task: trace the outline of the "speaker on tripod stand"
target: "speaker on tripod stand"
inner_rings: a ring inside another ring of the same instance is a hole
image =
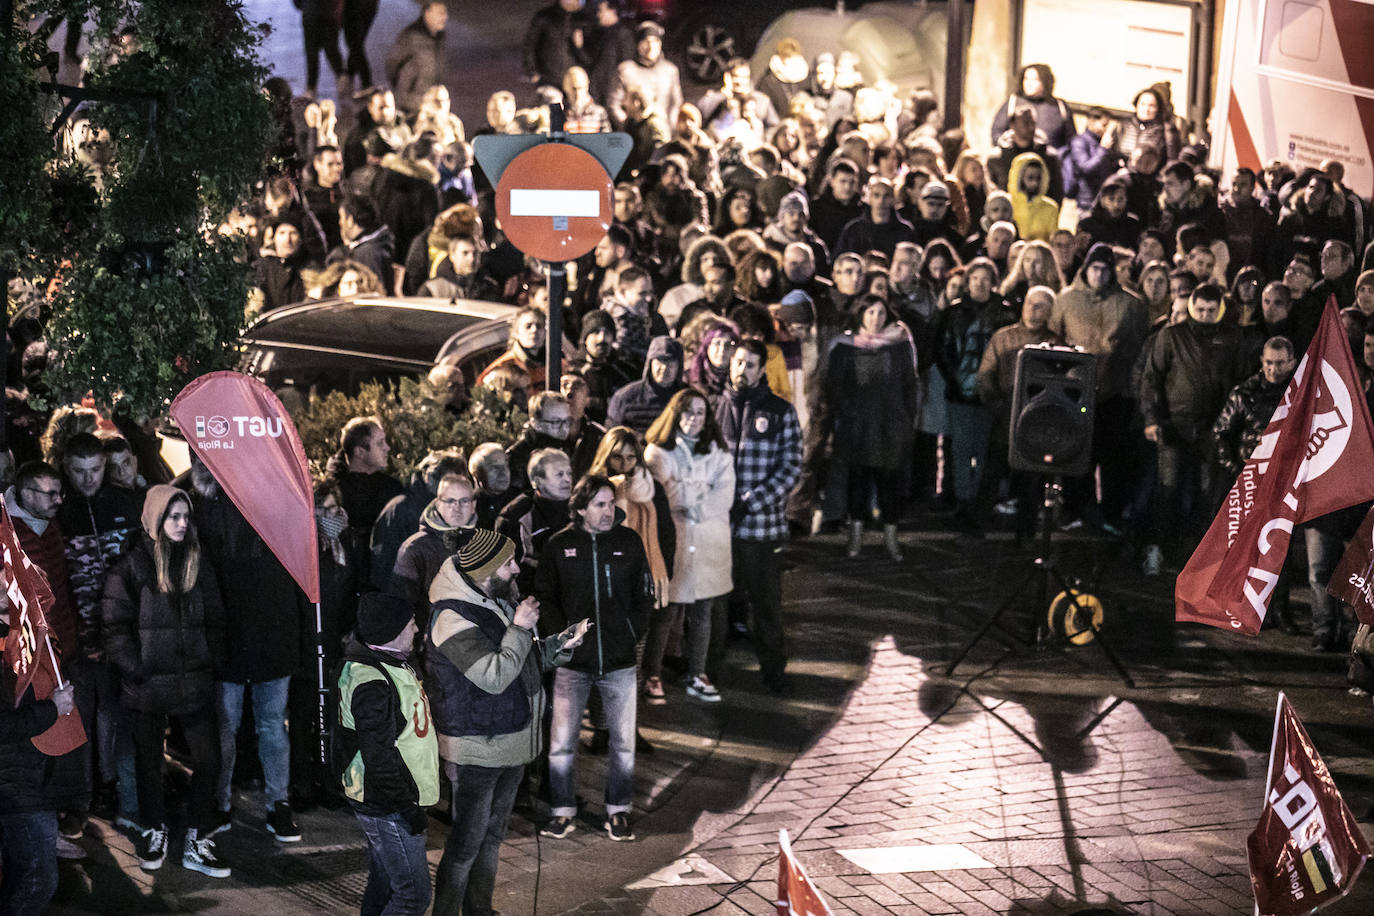
[[[1035,346],[1023,348],[1017,355],[1009,435],[1009,463],[1013,470],[1061,476],[1077,476],[1091,472],[1095,393],[1095,356],[1067,347]]]
[[[1091,472],[1095,396],[1095,356],[1073,348],[1041,345],[1022,348],[1017,356],[1009,434],[1009,464],[1013,470],[1044,475],[1044,497],[1040,549],[1022,586],[1009,592],[1008,598],[954,656],[945,671],[947,677],[1011,607],[1025,599],[1027,585],[1036,580],[1035,619],[1048,607],[1050,626],[1059,637],[1076,646],[1095,641],[1127,686],[1134,687],[1134,681],[1098,630],[1103,619],[1102,604],[1062,573],[1053,554],[1052,535],[1055,511],[1062,499],[1062,476],[1081,476]],[[1052,605],[1048,599],[1051,581],[1061,590]],[[1041,643],[1041,631],[1037,628],[1034,643]]]

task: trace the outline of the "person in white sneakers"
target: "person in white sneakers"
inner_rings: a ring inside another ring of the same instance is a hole
[[[734,501],[735,479],[733,461],[725,448],[706,397],[693,388],[678,392],[647,432],[646,464],[666,492],[676,530],[676,553],[668,589],[671,613],[653,617],[646,645],[644,661],[646,702],[653,705],[663,704],[662,660],[671,631],[687,623],[688,697],[705,702],[719,702],[720,694],[706,671],[711,643],[723,644],[726,628],[726,597],[732,589],[730,510]]]
[[[226,629],[218,588],[201,554],[188,494],[174,487],[159,484],[148,491],[141,517],[143,532],[109,572],[102,603],[106,654],[121,676],[123,705],[128,712],[134,744],[140,823],[145,828],[135,841],[140,865],[146,871],[158,870],[164,861],[169,837],[163,787],[163,738],[169,717],[179,720],[190,753],[192,769],[188,826],[183,847],[182,866],[213,877],[228,877],[232,871],[218,856],[209,832],[214,822],[213,800],[220,758],[214,701],[213,658],[219,657]]]

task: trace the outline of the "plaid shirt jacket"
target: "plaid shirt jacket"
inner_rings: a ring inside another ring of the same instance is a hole
[[[782,541],[788,536],[785,509],[788,497],[800,478],[802,463],[802,433],[795,409],[785,400],[770,391],[764,379],[757,386],[739,394],[728,389],[716,399],[715,416],[735,463],[736,498],[745,502],[749,511],[733,528],[733,538],[752,541]]]

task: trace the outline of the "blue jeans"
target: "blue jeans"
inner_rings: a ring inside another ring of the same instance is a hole
[[[26,916],[43,912],[55,893],[58,885],[58,872],[56,855],[57,817],[55,810],[42,810],[26,813],[0,814],[0,867],[3,871],[3,878],[0,882],[0,916]]]
[[[1327,593],[1327,585],[1344,551],[1344,541],[1339,535],[1312,525],[1303,526],[1309,574],[1309,585],[1311,589],[1312,641],[1314,646],[1338,645],[1344,637],[1347,629],[1343,602]]]
[[[95,723],[92,729],[88,724],[88,749],[94,751],[96,758],[96,775],[100,783],[116,782],[118,814],[137,821],[138,811],[137,786],[133,744],[127,715],[120,701],[120,678],[110,663],[79,660],[70,667],[69,676],[75,688],[77,706],[85,723]]]
[[[635,666],[629,666],[601,674],[557,668],[554,684],[549,760],[552,815],[556,817],[576,815],[575,788],[575,761],[580,735],[581,719],[591,689],[594,685],[602,697],[609,735],[609,769],[605,797],[606,815],[630,811],[632,801],[635,754],[637,679]]]
[[[951,462],[951,476],[955,498],[963,504],[976,498],[983,467],[985,463],[992,423],[992,413],[982,405],[948,402],[947,406],[950,450],[947,460]]]
[[[500,849],[524,770],[524,765],[506,767],[456,766],[445,762],[445,769],[451,779],[454,817],[436,879],[435,916],[490,916]]]
[[[400,814],[373,816],[354,811],[355,816],[367,840],[370,864],[369,875],[360,911],[363,916],[423,916],[432,897],[426,853],[426,834],[412,835],[405,816]]]
[[[287,800],[290,763],[289,740],[285,724],[290,676],[269,681],[246,684],[219,681],[216,685],[220,717],[221,764],[215,802],[221,812],[231,810],[232,778],[236,755],[236,738],[242,716],[245,689],[251,691],[259,754],[264,774],[266,807],[270,811],[277,802]]]

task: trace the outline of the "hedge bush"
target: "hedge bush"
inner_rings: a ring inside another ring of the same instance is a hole
[[[391,471],[405,481],[413,469],[430,450],[456,446],[468,455],[475,446],[491,440],[506,445],[518,435],[527,418],[520,410],[503,417],[490,390],[473,389],[474,407],[457,414],[443,405],[441,393],[425,379],[404,379],[397,386],[365,383],[355,397],[336,392],[317,398],[295,412],[294,419],[313,471],[322,473],[330,457],[338,451],[340,430],[349,419],[358,416],[377,416],[381,420],[390,444]]]

